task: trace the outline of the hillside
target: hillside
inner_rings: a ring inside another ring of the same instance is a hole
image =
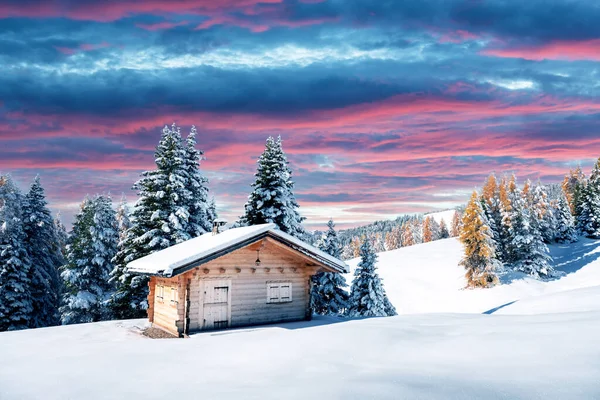
[[[508,284],[488,290],[463,290],[463,271],[457,264],[460,257],[460,246],[454,238],[410,247],[380,254],[379,268],[389,295],[401,314],[397,317],[354,320],[318,317],[312,321],[197,334],[186,340],[165,339],[155,340],[141,336],[141,330],[148,324],[143,320],[119,321],[0,333],[0,396],[2,400],[57,399],[161,399],[174,396],[191,398],[222,399],[336,398],[429,399],[600,399],[600,347],[598,343],[600,332],[600,242],[585,240],[572,246],[554,246],[552,250],[558,268],[569,274],[555,281],[540,282],[518,276],[502,277]]]
[[[584,239],[577,243],[569,245],[555,245],[549,246],[556,270],[566,274],[559,279],[545,282],[532,279],[522,274],[514,273],[501,276],[502,285],[490,289],[480,290],[464,290],[465,283],[464,269],[458,265],[462,255],[462,247],[457,239],[452,238],[379,253],[378,270],[390,299],[400,314],[431,313],[445,312],[456,313],[482,313],[509,303],[536,296],[592,286],[600,286],[600,241]],[[346,275],[347,281],[351,282],[358,259],[349,261],[352,272]]]

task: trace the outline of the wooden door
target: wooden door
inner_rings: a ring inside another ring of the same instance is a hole
[[[204,284],[203,319],[204,317],[203,329],[223,329],[229,327],[230,314],[230,295],[231,285],[229,280],[205,280]]]

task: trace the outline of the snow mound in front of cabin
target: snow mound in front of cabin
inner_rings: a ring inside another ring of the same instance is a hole
[[[506,273],[501,276],[502,284],[490,289],[465,289],[464,269],[459,264],[463,254],[462,244],[455,238],[451,238],[380,253],[377,267],[390,300],[400,314],[438,313],[442,312],[461,313],[491,313],[497,308],[525,299],[537,296],[593,286],[600,286],[600,241],[585,239],[573,244],[549,246],[556,270],[565,273],[558,279],[547,281],[540,281],[519,273]],[[352,280],[354,271],[359,259],[353,259],[348,262],[351,268],[351,273],[345,275],[349,284]],[[504,312],[508,312],[511,308],[507,306]]]
[[[188,339],[150,339],[139,335],[139,329],[146,325],[144,320],[108,322],[0,333],[0,396],[1,400],[118,399],[161,399],[173,397],[219,399],[297,399],[326,398],[361,399],[419,399],[446,400],[469,399],[599,399],[600,351],[597,339],[600,335],[600,312],[522,316],[518,315],[428,314],[354,320],[319,317],[312,321],[197,334]]]

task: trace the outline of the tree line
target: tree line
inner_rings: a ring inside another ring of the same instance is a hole
[[[528,180],[520,187],[514,174],[509,177],[505,176],[499,181],[494,174],[489,176],[480,193],[474,191],[463,215],[460,237],[465,249],[465,254],[461,264],[466,268],[467,287],[490,287],[499,283],[499,275],[513,271],[526,274],[539,279],[550,279],[560,275],[552,266],[552,260],[547,245],[551,243],[571,243],[577,241],[579,236],[600,239],[600,158],[595,165],[588,180],[579,167],[570,171],[565,177],[561,185],[542,185],[540,181],[534,185]]]

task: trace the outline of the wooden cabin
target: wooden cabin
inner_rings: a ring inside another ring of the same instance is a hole
[[[149,276],[148,317],[152,325],[179,336],[197,331],[310,319],[312,312],[310,306],[311,277],[320,271],[340,273],[348,272],[348,267],[345,263],[310,245],[277,229],[274,223],[225,230],[222,234],[215,231],[173,246],[134,261],[128,264],[129,271]]]

